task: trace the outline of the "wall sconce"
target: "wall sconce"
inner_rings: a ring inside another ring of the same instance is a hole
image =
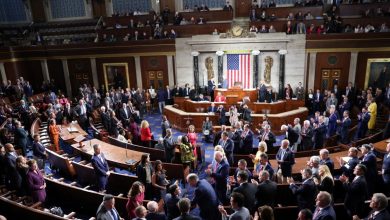
[[[216,51],[216,55],[219,56],[223,56],[224,55],[224,51]]]
[[[287,50],[280,50],[277,52],[281,55],[283,55],[287,54]]]
[[[195,56],[193,57],[199,56],[200,53],[197,51],[192,51],[191,54],[191,56]]]
[[[255,56],[260,54],[261,52],[258,50],[253,50],[252,49],[251,54]]]

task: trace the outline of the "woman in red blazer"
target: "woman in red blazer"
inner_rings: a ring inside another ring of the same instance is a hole
[[[140,129],[141,137],[141,141],[143,146],[147,147],[151,147],[152,133],[149,127],[149,125],[148,121],[144,120],[141,123],[141,131]]]

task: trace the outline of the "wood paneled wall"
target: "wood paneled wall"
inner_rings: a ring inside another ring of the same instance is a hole
[[[15,83],[17,78],[22,77],[27,81],[29,81],[35,91],[40,91],[41,85],[42,87],[43,77],[41,62],[38,60],[32,60],[30,61],[5,62],[4,64],[7,77],[7,79],[12,81],[13,85]]]
[[[83,84],[88,84],[93,85],[93,83],[91,65],[90,59],[68,59],[69,76],[72,88],[72,93],[75,97],[78,93],[78,88]]]
[[[145,57],[141,57],[141,62],[142,82],[143,88],[147,88],[150,86],[148,80],[148,71],[163,71],[163,80],[164,86],[165,86],[169,84],[168,77],[168,72],[167,57],[165,56],[143,56]]]
[[[320,88],[321,86],[321,70],[324,69],[340,69],[341,71],[339,83],[339,88],[345,88],[348,83],[350,60],[351,56],[349,52],[324,52],[322,53],[317,53],[316,58],[316,71],[314,85],[315,89]],[[335,56],[337,60],[335,64],[330,64],[328,60],[331,56]]]
[[[31,7],[31,11],[34,23],[35,22],[45,22],[47,20],[45,15],[44,8],[44,0],[31,0],[30,3]]]
[[[371,58],[390,58],[390,51],[386,52],[362,52],[358,53],[357,67],[355,80],[355,84],[357,88],[364,88],[366,73],[367,64],[367,60]]]
[[[49,76],[51,80],[54,79],[55,84],[58,89],[59,89],[64,93],[66,93],[66,89],[64,73],[62,62],[61,60],[48,60],[47,62],[49,74]]]
[[[104,78],[104,73],[103,64],[108,63],[127,63],[128,67],[128,70],[130,85],[131,88],[137,88],[136,74],[134,57],[116,57],[114,58],[102,58],[96,59],[97,71],[99,86],[99,87],[105,83]]]

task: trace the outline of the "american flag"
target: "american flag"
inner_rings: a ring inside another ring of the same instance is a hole
[[[227,54],[227,74],[228,88],[229,88],[234,86],[235,82],[241,82],[243,88],[250,88],[250,54]]]

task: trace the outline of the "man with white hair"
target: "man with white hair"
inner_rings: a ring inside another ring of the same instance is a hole
[[[164,214],[158,213],[158,203],[154,201],[149,201],[147,204],[147,209],[148,213],[145,218],[147,219],[160,220],[166,220],[166,216]]]
[[[384,194],[380,193],[376,193],[374,194],[373,195],[370,204],[370,208],[372,208],[372,210],[369,215],[365,218],[364,219],[382,220],[386,220],[390,219],[390,215],[388,211],[387,212],[388,201],[387,197]],[[356,214],[354,217],[353,215],[353,220],[360,220],[360,219]]]
[[[224,204],[227,203],[226,193],[227,191],[227,181],[229,178],[229,164],[224,160],[224,156],[222,152],[218,151],[215,151],[214,156],[217,163],[217,167],[215,171],[213,173],[213,169],[207,169],[206,172],[208,174],[213,178],[215,179],[215,190],[218,198],[220,202]]]
[[[311,150],[313,147],[313,140],[312,142],[313,134],[313,129],[311,125],[309,120],[305,120],[303,126],[301,130],[300,137],[301,135],[301,149],[302,151]]]
[[[317,196],[316,199],[316,207],[315,211],[313,215],[313,220],[336,220],[336,214],[331,203],[332,203],[332,198],[330,194],[328,192],[324,191],[320,191]]]
[[[318,156],[311,156],[310,159],[307,164],[311,169],[313,177],[314,176],[318,176],[320,161],[320,157]]]
[[[290,126],[286,125],[282,125],[281,127],[281,131],[285,133],[285,139],[288,139],[290,146],[293,146],[298,140],[299,136],[297,132]]]
[[[331,137],[336,134],[337,124],[338,116],[335,110],[335,105],[331,105],[329,111],[330,115],[329,116],[328,126],[327,133],[327,138]]]
[[[327,165],[331,173],[333,173],[334,169],[334,164],[333,160],[329,157],[329,151],[326,149],[321,149],[319,153],[320,159],[321,159],[320,161],[320,165]]]
[[[301,133],[301,131],[300,118],[295,118],[294,121],[294,125],[293,129],[296,133],[297,135],[298,133],[298,138],[296,142],[292,145],[292,150],[293,152],[297,152],[298,148],[298,146],[301,142],[301,138],[299,134]]]
[[[285,139],[285,140],[282,141],[281,146],[279,150],[276,155],[276,159],[278,164],[278,168],[277,175],[279,184],[280,183],[287,183],[287,179],[292,177],[292,167],[295,162],[294,156],[293,152],[289,149],[289,141]]]
[[[101,106],[100,109],[101,113],[100,114],[102,122],[104,128],[108,131],[111,129],[110,126],[111,121],[110,116],[110,115],[106,110],[105,106]]]

